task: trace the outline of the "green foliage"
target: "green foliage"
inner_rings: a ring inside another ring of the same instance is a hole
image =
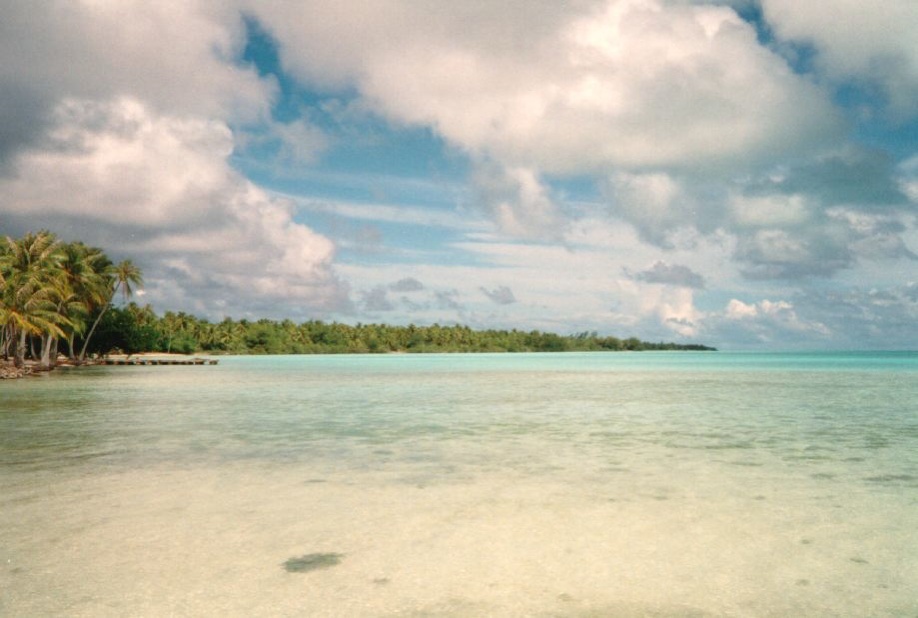
[[[399,326],[380,324],[358,324],[354,326],[313,320],[298,325],[288,320],[279,322],[264,319],[253,322],[246,320],[235,321],[229,318],[214,323],[183,313],[168,312],[161,318],[157,317],[149,306],[142,308],[131,302],[124,310],[112,310],[118,317],[104,320],[102,324],[118,324],[128,332],[128,341],[144,341],[148,348],[134,351],[193,352],[245,354],[337,354],[360,353],[506,352],[622,351],[659,350],[713,350],[703,345],[647,342],[634,338],[623,340],[613,337],[602,337],[594,332],[565,336],[537,331],[501,330],[475,330],[463,325]],[[100,334],[101,342],[92,348],[102,354],[108,345],[127,351],[122,340]],[[140,324],[130,324],[131,319],[141,323],[158,335],[141,338],[134,331]]]
[[[103,317],[100,321],[96,333],[89,346],[90,353],[104,354],[117,350],[129,354],[159,350],[162,346],[162,333],[153,324],[143,324],[138,322],[136,316],[130,309],[112,308]],[[194,342],[189,342],[189,353],[194,351]]]
[[[613,337],[601,337],[594,332],[565,336],[537,331],[501,330],[475,330],[463,325],[397,326],[381,324],[358,324],[354,326],[335,322],[309,321],[298,325],[289,320],[279,322],[263,319],[253,322],[244,319],[237,322],[229,318],[213,323],[182,313],[167,312],[162,318],[156,318],[149,307],[141,308],[131,303],[127,309],[143,316],[160,332],[160,350],[152,348],[148,351],[195,352],[248,354],[310,354],[472,352],[537,352],[651,350],[712,350],[706,346],[643,342],[636,338],[623,340]]]

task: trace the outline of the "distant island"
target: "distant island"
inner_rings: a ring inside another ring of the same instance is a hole
[[[160,318],[148,307],[140,307],[132,303],[125,307],[112,309],[99,326],[91,349],[102,352],[118,349],[126,353],[161,352],[228,354],[343,354],[366,353],[437,353],[613,351],[675,350],[714,351],[711,347],[695,344],[657,343],[642,341],[634,337],[625,339],[586,332],[566,336],[538,331],[504,330],[477,330],[461,325],[398,326],[383,324],[347,324],[312,320],[298,324],[288,320],[276,321],[265,319],[255,321],[226,319],[213,323],[185,313],[167,312]]]
[[[142,272],[129,259],[114,264],[102,250],[79,242],[63,243],[52,232],[42,231],[16,239],[6,237],[0,244],[0,358],[6,366],[51,369],[62,355],[73,365],[112,353],[136,354],[144,352],[234,354],[295,354],[541,352],[673,350],[712,351],[716,349],[698,344],[657,343],[585,332],[570,335],[520,330],[475,330],[463,325],[398,326],[382,324],[347,324],[312,320],[297,324],[290,320],[234,320],[228,317],[216,323],[181,312],[158,316],[149,305],[141,306],[129,301],[135,287],[143,284]],[[120,295],[120,307],[114,304]]]

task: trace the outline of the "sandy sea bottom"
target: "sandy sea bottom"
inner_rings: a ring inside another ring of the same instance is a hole
[[[0,614],[14,616],[911,616],[918,615],[918,473],[915,468],[916,421],[907,406],[916,373],[858,376],[815,372],[795,387],[789,374],[644,371],[622,374],[601,368],[566,372],[528,367],[501,373],[458,371],[450,363],[435,371],[414,367],[301,367],[295,364],[262,373],[247,359],[248,386],[241,387],[231,361],[220,369],[146,370],[51,378],[4,392],[17,407],[3,411],[4,457],[0,483]],[[833,395],[822,387],[851,388]],[[877,404],[874,389],[888,392]],[[689,392],[691,406],[675,394]]]

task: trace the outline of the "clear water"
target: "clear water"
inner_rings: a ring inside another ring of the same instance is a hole
[[[105,367],[61,370],[50,376],[0,383],[0,616],[918,616],[918,354],[832,354],[624,353],[609,354],[233,357],[211,367]]]

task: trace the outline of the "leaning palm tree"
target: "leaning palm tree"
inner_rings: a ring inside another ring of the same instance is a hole
[[[80,242],[73,242],[63,246],[64,258],[62,266],[73,294],[68,304],[61,304],[61,310],[71,319],[72,325],[68,333],[69,357],[75,360],[74,339],[85,332],[89,316],[95,311],[105,306],[109,299],[110,272],[112,268],[111,262],[101,249],[88,246]]]
[[[65,287],[56,290],[50,303],[54,313],[53,321],[58,328],[45,328],[41,333],[41,347],[40,366],[44,369],[50,369],[55,365],[58,354],[58,341],[63,338],[72,340],[73,334],[82,320],[84,314],[84,304],[68,285],[66,279],[61,282]]]
[[[79,358],[83,362],[91,338],[103,316],[113,305],[113,301],[120,289],[125,303],[133,293],[133,286],[139,286],[143,284],[142,271],[128,259],[121,262],[114,266],[107,269],[107,281],[105,297],[106,299],[83,343]]]

